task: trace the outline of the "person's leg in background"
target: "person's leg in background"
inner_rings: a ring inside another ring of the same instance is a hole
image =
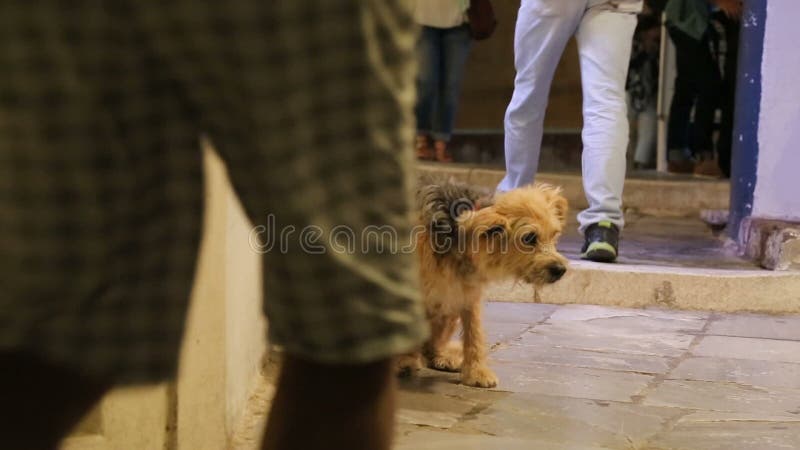
[[[677,76],[675,80],[674,91],[670,108],[667,134],[668,164],[668,172],[679,173],[691,173],[694,167],[693,163],[688,159],[690,121],[691,113],[697,96],[696,69],[700,55],[699,43],[684,33],[674,28],[669,28],[669,35],[675,47]]]
[[[738,62],[739,28],[740,21],[724,18],[723,23],[725,29],[727,49],[722,82],[721,117],[720,132],[717,144],[717,151],[719,159],[719,167],[726,178],[730,178],[731,164],[731,153],[732,147],[736,81],[736,74]]]
[[[447,144],[450,139],[456,116],[465,68],[472,42],[467,25],[463,25],[458,27],[450,28],[442,31],[442,70],[439,100],[436,116],[433,122],[433,131],[432,135],[434,142],[435,158],[441,162],[452,162],[452,157],[447,150]]]
[[[583,146],[582,163],[583,183],[589,207],[578,215],[581,231],[587,236],[582,257],[598,261],[611,261],[616,260],[618,232],[625,225],[621,206],[626,166],[626,156],[629,134],[626,110],[625,84],[632,45],[632,40],[637,21],[635,14],[625,13],[594,7],[587,9],[576,33],[582,78],[584,127],[582,132]]]
[[[718,178],[721,174],[714,151],[714,126],[716,111],[720,105],[722,86],[719,67],[710,50],[710,41],[709,30],[700,42],[699,54],[694,66],[697,92],[693,125],[691,129],[690,140],[690,145],[696,160],[694,175]]]
[[[655,99],[650,99],[647,104],[644,110],[638,113],[636,117],[637,121],[637,130],[636,143],[634,155],[634,162],[637,167],[642,168],[651,168],[654,163],[656,147],[657,133],[657,112]]]
[[[543,123],[551,83],[555,70],[568,41],[575,31],[585,8],[585,1],[559,1],[523,0],[518,15],[515,31],[514,46],[516,74],[514,92],[505,116],[505,146],[506,174],[497,189],[501,191],[507,191],[533,182],[538,166],[543,130]]]
[[[433,151],[430,146],[430,139],[434,124],[434,112],[439,94],[442,48],[442,30],[422,25],[416,50],[418,58],[418,71],[416,83],[417,87],[417,102],[415,106],[415,114],[417,123],[416,154],[419,159],[429,160],[434,158]]]

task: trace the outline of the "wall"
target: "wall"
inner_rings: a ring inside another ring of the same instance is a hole
[[[208,145],[204,145],[205,179],[205,206],[204,231],[182,349],[177,381],[156,386],[116,389],[109,393],[62,444],[62,450],[136,450],[151,449],[220,450],[228,447],[229,439],[236,429],[261,371],[263,358],[267,349],[266,322],[261,309],[262,293],[260,256],[250,249],[248,237],[251,226],[231,188],[224,165]]]
[[[225,360],[226,340],[225,318],[226,242],[228,198],[227,185],[224,168],[216,154],[206,149],[205,154],[205,219],[197,269],[181,352],[177,385],[177,434],[176,438],[179,449],[215,449],[224,448],[226,441],[226,364]]]
[[[503,117],[513,90],[515,72],[513,54],[513,45],[514,31],[519,0],[492,1],[498,21],[498,27],[494,35],[488,40],[475,42],[467,64],[459,112],[456,125],[456,129],[488,129],[499,130],[503,128]],[[556,72],[550,93],[550,101],[545,120],[545,128],[551,128],[578,130],[582,127],[581,106],[582,102],[579,65],[575,40],[571,39],[566,49]]]
[[[244,409],[248,396],[260,371],[262,358],[266,350],[266,323],[261,308],[262,297],[260,257],[249,248],[248,235],[251,227],[233,191],[221,160],[207,145],[205,150],[206,206],[205,229],[186,333],[181,354],[181,364],[177,387],[177,448],[189,450],[224,449]]]
[[[226,427],[228,436],[241,419],[248,398],[255,383],[254,377],[260,372],[267,348],[266,333],[267,324],[262,309],[262,271],[261,256],[250,248],[249,234],[253,225],[246,217],[241,205],[226,179],[226,190],[228,201],[226,240],[226,309],[225,313],[226,347]]]
[[[800,0],[768,0],[767,4],[766,23],[764,34],[763,55],[761,72],[762,86],[758,136],[759,148],[757,175],[752,212],[753,216],[795,221],[800,221],[800,141],[800,85],[797,81],[800,77],[800,53],[797,46],[800,35],[797,25],[797,19],[800,15]]]

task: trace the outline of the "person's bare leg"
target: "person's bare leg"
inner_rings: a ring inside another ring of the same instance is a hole
[[[393,366],[390,359],[364,365],[343,366],[318,364],[287,355],[284,359],[264,438],[263,450],[389,450],[391,445],[395,407],[396,384]]]
[[[0,353],[0,398],[3,402],[0,406],[0,442],[3,448],[15,449],[46,450],[55,449],[60,441],[78,422],[104,394],[110,387],[110,383],[85,378],[71,371],[39,360],[26,354],[16,353]]]

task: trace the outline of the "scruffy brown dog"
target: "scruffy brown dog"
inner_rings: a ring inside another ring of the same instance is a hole
[[[400,374],[409,374],[426,364],[432,368],[447,371],[461,371],[462,384],[480,387],[495,387],[498,378],[486,365],[486,344],[481,322],[481,300],[485,286],[490,282],[512,278],[539,286],[559,280],[566,271],[567,260],[556,251],[555,245],[564,225],[568,208],[559,188],[540,184],[493,195],[458,182],[422,179],[417,194],[423,231],[418,235],[417,250],[420,262],[422,294],[431,328],[431,336],[420,352],[402,357],[398,360]],[[462,346],[450,341],[460,322],[462,326]]]

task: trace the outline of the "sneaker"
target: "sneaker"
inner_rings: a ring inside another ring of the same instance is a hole
[[[586,228],[585,233],[585,241],[580,258],[597,262],[615,262],[618,253],[619,229],[615,225],[608,221],[601,221]]]

